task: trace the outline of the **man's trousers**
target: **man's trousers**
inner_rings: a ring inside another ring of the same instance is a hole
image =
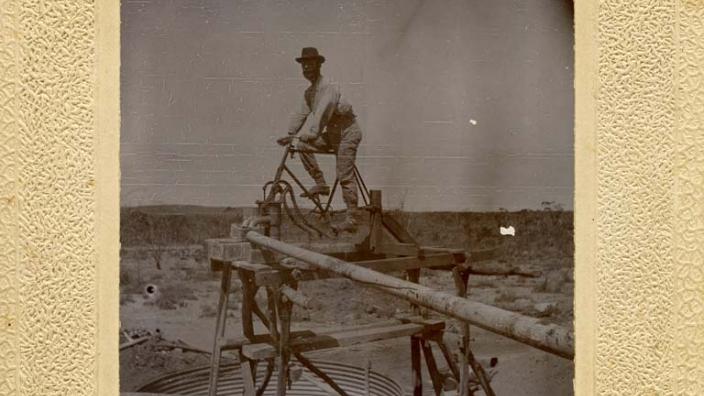
[[[306,170],[318,185],[326,185],[324,176],[312,151],[328,151],[332,149],[336,152],[336,175],[341,188],[343,200],[348,209],[356,209],[358,204],[358,188],[354,172],[354,167],[357,150],[362,138],[362,131],[354,120],[347,128],[337,131],[333,130],[320,136],[315,141],[303,142],[299,141],[297,145],[302,162]]]

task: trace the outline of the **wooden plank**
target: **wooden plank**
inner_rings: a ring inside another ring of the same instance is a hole
[[[384,226],[391,235],[398,241],[404,243],[411,243],[417,245],[416,241],[405,228],[400,225],[394,218],[387,214],[382,216],[382,222]]]
[[[404,256],[411,256],[416,257],[421,255],[421,251],[417,245],[410,243],[383,243],[376,248],[375,252],[389,255]]]
[[[409,323],[373,328],[351,329],[344,331],[319,335],[311,337],[304,337],[295,339],[291,341],[290,346],[291,351],[298,353],[309,351],[348,346],[394,338],[409,336],[419,334],[429,333],[442,329],[443,323],[434,326]],[[251,344],[242,346],[242,352],[247,358],[259,360],[271,358],[275,356],[276,352],[275,348],[268,344]]]
[[[421,248],[424,252],[431,253],[441,253],[460,254],[464,256],[466,252],[465,251],[464,249],[458,248],[449,248],[433,246],[421,246]]]
[[[462,265],[468,269],[471,274],[482,275],[505,276],[517,276],[535,278],[539,277],[543,274],[539,271],[529,271],[524,269],[519,266],[495,261],[486,261],[482,262],[472,262]]]
[[[250,339],[238,337],[234,338],[223,338],[221,345],[222,350],[233,350],[242,348],[244,345],[273,342],[270,334],[266,333],[262,334],[255,334]],[[309,330],[301,330],[299,331],[292,331],[290,335],[291,338],[304,337],[313,337],[317,334]]]
[[[264,271],[268,271],[272,270],[272,266],[266,264],[256,263],[250,263],[252,262],[238,260],[232,263],[233,267],[253,272]]]
[[[251,249],[251,244],[248,242],[244,242],[237,239],[229,238],[224,238],[220,239],[207,239],[205,242],[208,259],[226,262],[229,261],[241,260],[249,257]]]
[[[446,267],[455,263],[452,255],[446,254],[437,254],[422,258],[414,257],[402,257],[363,261],[354,264],[383,273],[399,271],[404,271],[414,269],[440,267]]]
[[[470,251],[469,255],[469,259],[472,263],[482,261],[492,260],[496,257],[497,249],[484,249],[482,250],[476,250]]]
[[[446,323],[442,320],[430,319],[426,319],[419,316],[408,316],[390,320],[381,321],[352,327],[346,326],[333,328],[317,333],[310,330],[299,330],[291,332],[291,338],[305,337],[309,338],[321,335],[345,332],[353,330],[358,330],[379,328],[396,325],[400,323],[405,324],[412,323],[427,326],[434,330],[443,330]],[[244,345],[262,343],[271,343],[272,339],[269,333],[252,334],[251,339],[241,337],[229,338],[222,338],[220,343],[223,349],[239,349]],[[446,337],[451,335],[447,333],[443,333]],[[447,342],[452,342],[455,340],[451,340]]]

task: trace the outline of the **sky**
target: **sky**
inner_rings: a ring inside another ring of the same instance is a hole
[[[294,59],[304,46],[316,46],[327,59],[322,71],[325,76],[341,84],[343,96],[351,102],[364,135],[356,162],[368,187],[383,190],[384,207],[416,211],[478,211],[539,209],[548,201],[572,210],[574,175],[573,13],[571,2],[560,0],[432,1],[404,0],[186,1],[137,1],[122,2],[121,129],[121,206],[189,204],[212,206],[252,206],[261,196],[261,186],[272,178],[283,153],[274,140],[286,133],[290,113],[297,107],[308,84]],[[334,181],[334,157],[319,159],[329,181]],[[288,163],[302,180],[310,182],[297,157]]]

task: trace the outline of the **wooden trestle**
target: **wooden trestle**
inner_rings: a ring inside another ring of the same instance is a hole
[[[247,230],[233,224],[231,238],[207,240],[207,247],[212,269],[220,271],[222,276],[217,312],[211,367],[209,396],[216,396],[220,361],[223,351],[234,351],[240,359],[246,396],[261,395],[269,384],[273,372],[278,371],[276,387],[278,396],[284,396],[289,385],[289,365],[292,359],[296,359],[339,395],[348,394],[323,372],[317,369],[302,353],[408,336],[411,348],[411,367],[414,380],[413,396],[421,396],[423,390],[421,372],[422,360],[425,360],[435,394],[440,395],[448,375],[459,385],[459,395],[469,396],[475,387],[481,387],[486,395],[494,395],[489,383],[489,378],[482,367],[474,358],[469,344],[470,330],[467,322],[459,322],[462,330],[460,361],[456,361],[443,339],[445,322],[424,317],[420,307],[414,304],[412,316],[361,326],[347,327],[326,331],[291,331],[291,313],[295,305],[310,308],[316,304],[297,290],[299,282],[341,276],[333,272],[326,271],[253,244],[246,239]],[[381,273],[404,271],[407,281],[418,283],[422,268],[453,271],[457,296],[466,297],[471,267],[463,250],[421,247],[403,227],[391,217],[383,213],[381,206],[381,192],[371,190],[370,203],[366,208],[370,213],[370,233],[360,245],[338,243],[303,247]],[[235,275],[241,280],[242,306],[241,310],[243,338],[227,340],[224,335],[232,279]],[[261,214],[267,234],[280,235],[275,215],[267,217],[265,205]],[[433,346],[439,348],[449,369],[449,373],[441,373],[432,351]],[[255,296],[261,287],[267,292],[267,303],[265,307],[258,306]],[[257,370],[262,362],[266,363],[263,383],[255,383]],[[256,320],[268,330],[262,334],[254,331]]]

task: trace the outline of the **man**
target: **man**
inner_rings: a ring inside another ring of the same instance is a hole
[[[356,180],[354,174],[354,166],[357,149],[362,138],[362,133],[357,123],[352,108],[341,96],[339,87],[323,78],[320,71],[325,59],[314,47],[305,47],[296,61],[301,64],[303,75],[312,84],[306,89],[300,108],[292,117],[287,136],[278,140],[279,144],[285,145],[297,137],[296,149],[303,150],[300,154],[304,167],[316,183],[310,190],[310,195],[330,195],[330,190],[312,151],[327,151],[331,149],[336,153],[336,175],[342,191],[342,196],[347,208],[344,221],[331,227],[337,232],[355,232],[357,228],[356,218],[358,201]]]

